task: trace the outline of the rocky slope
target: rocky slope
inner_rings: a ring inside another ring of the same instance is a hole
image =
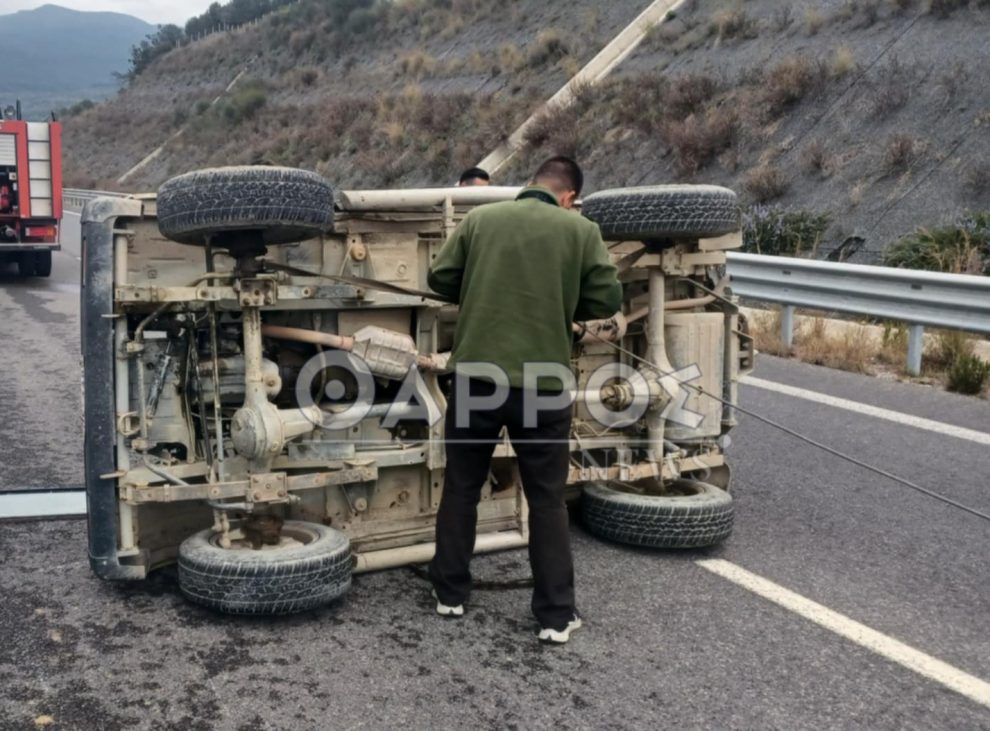
[[[717,183],[737,188],[747,204],[781,206],[828,216],[830,225],[818,248],[822,256],[853,236],[858,259],[873,260],[888,242],[919,225],[933,225],[990,206],[990,55],[986,51],[990,4],[984,0],[835,0],[798,2],[689,0],[672,20],[662,26],[603,85],[584,91],[576,108],[547,115],[501,181],[519,183],[538,158],[554,151],[575,154],[587,165],[589,189],[670,181]],[[442,184],[482,157],[647,5],[647,0],[500,3],[495,0],[410,0],[389,5],[339,0],[302,0],[251,27],[209,37],[161,57],[111,102],[67,120],[67,170],[76,185],[107,185],[180,129],[157,159],[128,181],[130,188],[151,189],[170,175],[200,166],[264,161],[315,168],[343,187]]]

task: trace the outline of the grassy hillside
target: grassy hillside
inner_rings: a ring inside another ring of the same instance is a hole
[[[990,95],[983,80],[990,74],[990,56],[985,51],[990,12],[988,0],[841,0],[805,2],[691,0],[604,83],[583,92],[576,108],[548,115],[501,181],[518,183],[539,158],[554,151],[575,154],[588,166],[590,188],[676,181],[721,183],[738,189],[755,216],[773,220],[783,210],[809,226],[821,255],[848,240],[861,258],[874,259],[886,244],[916,227],[960,218],[967,210],[990,209]],[[179,130],[185,131],[127,185],[144,190],[192,167],[262,161],[313,168],[343,187],[442,184],[489,151],[649,3],[645,0],[551,2],[478,0],[403,0],[389,4],[358,0],[302,0],[236,32],[217,34],[159,57],[112,101],[67,120],[67,171],[76,185],[106,185]]]

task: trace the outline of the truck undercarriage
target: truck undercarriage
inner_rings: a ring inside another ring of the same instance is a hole
[[[103,579],[139,579],[155,568],[178,560],[180,584],[188,598],[227,612],[290,612],[328,602],[346,591],[351,574],[429,560],[444,471],[443,418],[450,378],[445,369],[457,320],[457,307],[426,291],[429,264],[457,223],[474,206],[515,197],[516,188],[333,192],[325,182],[303,171],[249,167],[201,171],[169,181],[155,196],[91,200],[83,213],[83,351],[85,366],[86,465],[92,566]],[[616,541],[662,547],[707,545],[724,539],[732,529],[732,509],[723,436],[733,427],[736,384],[752,363],[752,343],[724,278],[725,250],[737,245],[735,198],[725,189],[681,186],[599,192],[585,201],[584,213],[600,224],[625,288],[624,311],[606,322],[577,324],[572,364],[577,388],[568,481],[576,498],[584,485],[584,520],[592,531]],[[524,546],[527,541],[526,506],[510,443],[498,445],[479,509],[477,552]]]

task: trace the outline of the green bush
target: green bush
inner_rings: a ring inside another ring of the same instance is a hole
[[[743,251],[750,253],[787,256],[813,255],[829,227],[831,222],[831,215],[826,212],[791,210],[774,206],[756,205],[744,212],[742,217],[743,231]]]
[[[951,391],[971,395],[981,393],[990,375],[990,362],[984,361],[977,356],[970,354],[959,357],[948,370],[946,378],[946,388]]]
[[[246,83],[232,93],[229,98],[219,105],[220,113],[223,119],[230,125],[236,125],[247,119],[251,118],[267,103],[267,86],[261,81],[251,81]]]
[[[953,225],[934,228],[920,228],[888,247],[884,259],[886,266],[942,272],[990,275],[990,212],[983,212],[968,217]]]

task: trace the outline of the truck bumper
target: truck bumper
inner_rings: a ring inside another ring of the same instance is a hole
[[[23,242],[14,242],[10,243],[0,243],[0,254],[42,251],[60,251],[62,247],[59,243]]]

